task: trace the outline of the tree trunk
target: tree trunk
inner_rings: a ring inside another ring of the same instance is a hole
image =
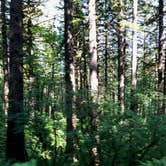
[[[30,119],[33,120],[34,116],[34,107],[35,103],[33,94],[34,78],[33,63],[33,56],[32,54],[33,42],[32,25],[33,27],[32,23],[31,12],[31,0],[28,0],[27,4],[28,6],[29,17],[27,23],[27,28],[28,44],[27,48],[28,56],[29,61],[28,59],[29,65],[28,63],[29,67],[29,111]]]
[[[96,32],[96,1],[94,0],[89,0],[88,8],[89,12],[89,40],[90,58],[90,80],[91,94],[92,100],[94,104],[94,107],[96,107],[98,100],[98,85],[97,68],[97,49]],[[98,131],[98,114],[96,110],[96,108],[92,108],[91,117],[91,125],[93,133]],[[100,164],[99,163],[98,150],[96,146],[93,146],[91,150],[93,163],[92,164],[96,166]],[[97,142],[99,141],[99,137],[96,135],[95,141]]]
[[[74,102],[75,82],[75,69],[73,55],[74,52],[73,47],[73,27],[72,23],[73,19],[73,0],[64,0],[64,10],[65,18],[64,16],[65,22],[65,32],[64,36],[65,42],[65,74],[66,94],[66,104],[65,102],[66,107],[67,125],[67,133],[66,144],[67,142],[66,149],[66,153],[69,155],[71,155],[71,153],[74,161],[75,157],[74,151],[76,150],[76,138],[75,134],[76,128],[76,114],[74,108]]]
[[[138,111],[137,110],[137,101],[136,97],[137,79],[137,8],[138,0],[133,0],[133,41],[132,63],[131,80],[131,101],[130,110],[134,112]],[[132,129],[133,127],[133,122],[130,122],[130,130],[129,145],[129,164],[127,165],[131,166],[135,165],[136,157],[136,150],[134,146],[134,134]]]
[[[83,51],[82,55],[83,59],[83,85],[86,90],[89,88],[88,83],[87,74],[88,76],[87,65],[87,56],[86,58],[87,52],[87,46],[86,48],[87,45],[85,39],[85,31],[83,26],[83,33],[82,37],[83,43]]]
[[[119,105],[120,107],[122,112],[124,112],[125,106],[125,37],[124,35],[125,31],[123,26],[122,23],[121,23],[124,18],[123,7],[124,3],[123,5],[123,0],[120,0],[120,4],[119,2],[120,8],[119,20],[118,39],[118,99]]]
[[[23,49],[22,24],[22,1],[20,0],[11,0],[10,9],[10,62],[10,67],[9,88],[9,106],[7,126],[7,135],[6,156],[8,160],[11,160],[24,162],[26,159],[25,143],[24,138],[24,120],[23,99]]]
[[[6,0],[1,0],[1,13],[2,25],[1,29],[2,33],[2,44],[3,60],[3,69],[4,81],[4,85],[3,89],[4,93],[4,111],[5,115],[7,115],[8,107],[8,98],[9,88],[8,81],[9,71],[8,67],[9,69],[8,58],[8,52],[7,35],[7,29],[6,12]]]
[[[137,79],[137,8],[138,0],[134,0],[133,3],[133,45],[132,52],[133,50],[132,55],[132,67],[131,76],[132,74],[131,83],[131,109],[132,111],[136,111],[137,109],[136,93]]]
[[[160,94],[159,95],[158,100],[159,98],[158,112],[160,113],[164,113],[163,110],[164,112],[163,103],[163,98],[164,82],[164,52],[163,48],[164,42],[164,36],[163,31],[164,33],[163,18],[164,14],[163,12],[164,4],[163,0],[159,0],[159,37],[158,41],[159,39],[158,52],[158,90]]]
[[[107,30],[108,32],[107,27],[107,23],[105,23],[105,49],[104,64],[104,68],[105,66],[104,73],[104,77],[105,91],[105,96],[107,96],[108,84],[108,34]]]
[[[107,95],[108,91],[107,93],[108,87],[108,22],[107,24],[108,16],[108,9],[107,11],[108,4],[108,0],[105,0],[104,3],[104,9],[105,7],[104,12],[106,13],[104,13],[106,21],[104,25],[104,34],[105,42],[105,46],[104,50],[105,48],[104,59],[104,77],[105,93],[105,97],[109,95]]]
[[[165,55],[165,62],[164,75],[164,90],[163,88],[164,99],[163,104],[164,102],[163,108],[165,115],[166,113],[166,53]]]

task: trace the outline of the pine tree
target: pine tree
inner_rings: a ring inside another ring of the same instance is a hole
[[[23,104],[23,37],[22,33],[23,29],[22,10],[22,1],[20,0],[11,0],[10,9],[10,63],[10,67],[9,88],[9,107],[8,111],[7,132],[7,139],[6,156],[8,160],[11,160],[24,162],[26,159],[25,141],[24,138],[24,123],[25,123]]]
[[[119,3],[120,12],[119,13],[119,19],[118,36],[118,99],[119,105],[122,111],[123,112],[125,108],[125,38],[124,34],[125,36],[125,32],[124,25],[122,23],[124,19],[124,5],[123,0],[120,0]]]
[[[64,37],[65,47],[65,87],[66,85],[65,101],[67,124],[67,128],[66,149],[66,153],[73,156],[73,161],[75,157],[74,152],[76,149],[76,137],[75,139],[76,126],[77,122],[76,121],[76,114],[74,108],[74,102],[75,82],[75,69],[74,60],[73,53],[74,55],[73,44],[73,27],[72,23],[73,19],[73,0],[65,0],[64,3],[64,9],[65,31]]]
[[[131,79],[131,87],[132,85],[131,90],[131,110],[136,111],[137,109],[136,93],[137,79],[137,8],[138,2],[139,1],[135,0],[133,2],[133,40],[132,55],[132,64]]]
[[[1,11],[2,25],[1,29],[2,33],[2,43],[3,59],[3,67],[4,83],[4,111],[7,116],[8,106],[8,100],[9,86],[8,88],[9,84],[8,81],[9,74],[9,70],[8,53],[8,47],[7,40],[8,36],[7,35],[7,26],[6,11],[7,11],[6,4],[6,0],[1,0]]]
[[[92,102],[96,105],[98,101],[98,81],[97,70],[98,66],[97,59],[97,42],[96,37],[97,39],[96,28],[96,1],[94,0],[89,0],[88,6],[89,28],[89,42],[90,60],[90,88],[92,100]],[[92,108],[91,113],[91,125],[93,133],[98,131],[98,114],[96,109],[94,108]],[[91,148],[92,154],[92,158],[93,162],[92,164],[96,166],[99,164],[98,152],[98,148],[95,146]],[[98,144],[99,140],[99,136],[96,135],[95,138],[95,140]]]
[[[164,4],[163,0],[159,0],[159,8],[158,6],[159,18],[158,22],[159,27],[159,31],[158,46],[158,90],[160,94],[159,95],[159,104],[158,108],[160,113],[163,113],[164,110],[163,105],[163,96],[164,90],[163,92],[164,88],[164,52],[163,48],[164,44],[164,34],[163,36],[164,30],[164,26],[163,21],[164,13],[163,8],[164,10]]]

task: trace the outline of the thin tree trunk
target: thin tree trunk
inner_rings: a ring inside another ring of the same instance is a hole
[[[23,28],[22,19],[22,1],[20,0],[11,0],[10,9],[10,32],[11,36],[10,39],[10,67],[9,88],[9,106],[7,126],[7,135],[6,156],[9,161],[10,160],[19,161],[24,162],[26,159],[25,142],[24,137],[24,120],[23,99],[23,38],[22,34]]]
[[[105,17],[106,21],[104,25],[104,29],[105,41],[105,46],[104,61],[104,77],[105,91],[105,96],[106,98],[108,91],[107,93],[108,87],[108,22],[107,24],[108,17],[108,13],[107,8],[108,2],[109,1],[105,0],[104,5],[105,11],[104,15],[105,13]]]
[[[5,115],[7,115],[8,107],[8,96],[9,90],[8,83],[9,85],[8,81],[9,71],[8,56],[8,52],[7,35],[7,28],[6,11],[6,0],[1,0],[1,13],[2,25],[1,29],[2,33],[2,44],[3,60],[3,67],[4,83],[4,88],[3,86],[4,90],[3,89],[4,93],[4,111]]]
[[[105,52],[104,61],[104,65],[105,69],[104,70],[104,74],[105,88],[105,95],[107,95],[108,91],[107,93],[108,87],[108,34],[107,30],[108,32],[107,27],[107,23],[105,23]]]
[[[83,26],[83,36],[82,34],[83,42],[83,54],[82,52],[83,60],[83,85],[86,90],[90,87],[88,86],[87,73],[88,75],[87,68],[87,58],[86,60],[87,57],[86,56],[87,50],[85,38],[84,35],[85,37],[85,31]]]
[[[137,10],[138,0],[133,0],[133,42],[132,63],[131,80],[131,101],[130,110],[134,112],[138,111],[137,110],[137,103],[136,96],[137,80]],[[133,122],[130,122],[130,131],[131,129],[129,140],[129,166],[131,166],[135,165],[136,156],[136,150],[133,143],[134,139],[133,132]]]
[[[124,18],[123,7],[124,3],[123,5],[123,0],[120,0],[120,4],[119,2],[120,8],[119,21],[118,42],[118,99],[119,105],[121,109],[122,112],[124,112],[125,106],[125,37],[124,35],[125,31],[123,25],[121,23]]]
[[[163,91],[164,99],[163,104],[164,102],[163,108],[165,115],[166,113],[166,53],[165,55],[165,62],[164,75],[164,87]]]
[[[77,144],[76,141],[76,126],[77,122],[76,121],[77,119],[74,107],[74,102],[75,82],[75,68],[73,56],[74,51],[73,48],[73,27],[72,23],[73,19],[73,0],[64,0],[65,27],[65,32],[64,36],[65,40],[65,76],[66,92],[66,96],[65,94],[66,100],[66,106],[67,126],[67,133],[66,144],[67,142],[66,149],[66,153],[67,155],[71,155],[72,153],[73,161],[76,157],[74,153],[74,152],[76,149]]]
[[[143,64],[142,69],[143,76],[142,74],[144,81],[145,79],[147,76],[146,77],[147,72],[145,71],[147,71],[146,66],[147,65],[146,62],[146,54],[147,56],[146,51],[146,35],[147,35],[145,31],[143,33],[143,63],[142,66]],[[141,112],[143,117],[145,117],[145,104],[142,104]],[[146,88],[146,86],[145,88],[143,83],[142,87],[143,86],[142,90],[143,88],[143,92],[145,92]]]
[[[159,37],[158,54],[158,90],[160,93],[158,98],[159,100],[158,111],[159,113],[163,113],[163,98],[164,82],[164,49],[163,51],[164,38],[163,31],[164,33],[163,18],[164,14],[163,12],[164,4],[163,0],[159,0]]]
[[[33,41],[32,26],[31,13],[29,12],[31,12],[30,8],[31,4],[31,0],[28,0],[28,10],[29,8],[28,12],[29,16],[27,24],[27,31],[28,29],[27,33],[28,37],[27,41],[28,39],[28,44],[27,48],[29,63],[29,108],[30,106],[29,110],[30,118],[33,119],[34,117],[34,111],[35,103],[33,94],[34,78],[33,63],[33,57],[32,53]]]
[[[132,57],[132,68],[131,75],[132,73],[131,84],[131,109],[132,111],[136,111],[137,109],[136,93],[137,79],[137,8],[138,0],[133,0],[133,46],[132,50],[133,48]]]
[[[90,58],[90,77],[91,95],[94,106],[97,104],[98,100],[98,84],[97,67],[97,48],[96,31],[96,1],[94,0],[89,0],[89,5],[88,3],[89,11],[89,40]],[[98,131],[98,114],[96,108],[93,108],[92,107],[91,120],[91,125],[93,133]],[[98,149],[95,145],[91,150],[93,163],[92,164],[96,166],[99,165]],[[96,135],[95,138],[95,140],[98,144],[99,140],[99,136]]]

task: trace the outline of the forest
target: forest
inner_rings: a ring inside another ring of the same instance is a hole
[[[0,26],[1,30],[0,37],[0,166],[166,166],[166,14],[166,0],[54,0],[0,0]]]

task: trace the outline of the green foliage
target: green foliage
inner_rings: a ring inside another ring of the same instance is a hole
[[[31,160],[31,161],[24,163],[17,163],[11,165],[13,166],[37,166],[37,161],[34,159]]]
[[[30,157],[33,157],[44,160],[49,160],[56,157],[61,154],[64,149],[65,145],[65,120],[62,113],[58,112],[56,112],[54,116],[56,117],[53,119],[49,116],[46,114],[39,113],[35,114],[35,120],[33,124],[29,124],[26,129],[27,149]]]
[[[140,166],[165,166],[166,164],[166,157],[165,157],[161,159],[154,159],[151,161],[147,161],[143,163],[140,164]]]
[[[114,103],[113,106],[110,101],[106,101],[101,105],[102,111],[100,118],[100,143],[101,157],[103,160],[103,165],[110,165],[127,166],[131,162],[131,158],[133,158],[135,165],[138,165],[139,161],[144,161],[156,157],[160,158],[166,155],[165,144],[166,146],[166,140],[163,138],[166,138],[166,131],[165,133],[166,126],[165,121],[166,123],[166,117],[161,115],[155,115],[152,110],[145,118],[137,112],[133,112],[126,110],[125,114],[120,113],[119,109],[115,109]]]
[[[4,114],[5,113],[0,112],[0,120],[1,118],[0,125],[0,134],[1,132],[0,137],[0,166],[2,161],[3,163],[3,159],[5,159],[5,155],[6,141],[6,128],[5,124],[6,118]]]

